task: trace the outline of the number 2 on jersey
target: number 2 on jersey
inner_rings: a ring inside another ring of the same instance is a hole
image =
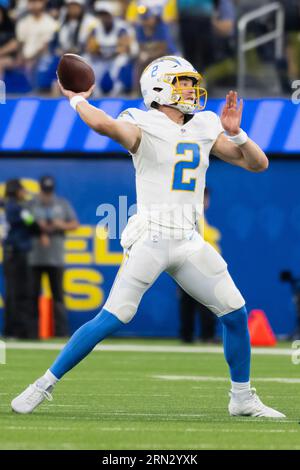
[[[196,178],[192,178],[190,177],[188,181],[184,181],[184,170],[193,170],[197,169],[200,163],[200,148],[198,144],[194,143],[184,142],[179,142],[176,147],[176,155],[187,157],[186,152],[191,152],[192,156],[192,160],[181,160],[176,163],[174,168],[173,175],[172,190],[179,190],[194,191],[196,186]]]

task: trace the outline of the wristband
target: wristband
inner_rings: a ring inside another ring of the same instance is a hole
[[[76,109],[77,105],[81,102],[87,102],[87,101],[83,96],[77,95],[73,97],[70,100],[70,104],[72,108],[76,111]]]
[[[244,144],[246,143],[248,139],[248,137],[247,133],[243,130],[241,128],[239,134],[232,136],[227,135],[228,139],[232,142],[239,146]]]

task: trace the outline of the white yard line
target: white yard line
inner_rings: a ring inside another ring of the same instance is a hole
[[[5,425],[0,428],[7,430],[19,430],[46,431],[80,431],[83,429],[79,427],[43,426],[19,426]],[[152,432],[153,430],[146,427],[130,427],[132,428],[124,427],[109,427],[95,426],[91,431],[104,432],[141,432],[143,431]],[[256,429],[248,429],[246,433],[262,433],[266,434],[271,433],[299,433],[300,430],[282,429],[266,429],[262,430]],[[203,428],[202,429],[200,425],[199,428],[193,429],[188,428],[183,430],[173,429],[168,429],[168,432],[182,433],[186,432],[197,433],[204,431],[213,433],[217,432],[215,428]],[[242,431],[239,429],[227,428],[222,427],[222,433],[239,433]]]
[[[53,427],[49,426],[45,427],[41,426],[9,426],[1,425],[2,429],[15,431],[16,430],[22,430],[29,431],[27,430],[40,431],[55,431],[53,432],[60,431],[72,431],[76,428],[68,427],[63,427],[57,426]],[[80,430],[80,427],[76,429]]]
[[[177,375],[153,375],[152,378],[169,381],[185,381],[208,382],[229,382],[229,378],[224,377],[204,376],[199,376]],[[281,383],[296,384],[300,384],[300,379],[296,378],[282,378],[278,377],[268,378],[258,378],[257,377],[253,378],[253,382],[274,382]]]
[[[104,345],[95,346],[95,351],[127,352],[146,352],[169,353],[213,353],[218,354],[223,353],[223,346],[190,346],[190,347],[178,345],[179,346],[155,345],[118,344],[110,345]],[[6,343],[6,349],[11,350],[54,350],[52,351],[61,350],[65,345],[61,343],[25,342],[18,342],[10,341]],[[285,348],[258,348],[252,347],[252,354],[265,355],[291,356],[294,350]]]
[[[94,393],[95,394],[89,393],[91,394],[84,393],[85,398],[86,397],[100,397],[104,396],[109,397],[141,397],[141,393],[100,393],[96,392],[96,394]],[[169,398],[173,395],[169,394],[161,394],[143,393],[143,397],[158,398]],[[77,396],[82,397],[82,393],[75,393],[69,392],[67,393],[61,393],[60,396],[64,396],[66,397],[73,396],[71,397]],[[210,396],[207,393],[206,397]],[[4,395],[8,395],[7,393]],[[198,393],[197,396],[199,396]]]
[[[256,429],[247,429],[247,433],[262,433],[266,434],[271,433],[300,433],[300,428],[299,430],[281,429],[260,429],[262,430]],[[200,427],[197,429],[185,429],[184,432],[194,432],[199,433],[199,431],[211,432],[215,433],[216,429],[215,428],[211,429],[205,427],[201,428]],[[222,433],[240,433],[242,429],[226,428],[222,427]]]

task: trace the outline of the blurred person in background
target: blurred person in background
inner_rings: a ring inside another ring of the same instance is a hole
[[[4,206],[6,231],[3,242],[3,251],[4,259],[3,263],[5,287],[4,302],[4,336],[23,339],[36,338],[36,334],[32,330],[31,313],[30,290],[29,280],[30,272],[28,260],[28,256],[32,245],[32,236],[34,229],[38,232],[33,215],[30,210],[26,198],[26,192],[19,179],[13,179],[6,182]]]
[[[215,48],[214,56],[214,60],[218,61],[235,54],[234,44],[233,39],[235,35],[235,31],[236,13],[234,5],[233,0],[215,0],[214,5],[214,10],[212,18],[212,23],[214,36]]]
[[[22,64],[25,69],[26,75],[30,81],[34,84],[36,68],[42,56],[49,51],[49,46],[58,28],[58,24],[51,15],[46,12],[47,0],[28,0],[27,12],[25,16],[17,20],[16,29],[16,33],[17,39],[20,45],[21,57]]]
[[[214,34],[212,21],[215,7],[214,0],[177,0],[177,4],[179,17],[179,26],[183,50],[185,58],[192,63],[194,67],[202,73],[205,67],[206,67],[212,63],[212,47]]]
[[[233,0],[203,0],[200,2],[197,0],[178,0],[179,21],[182,45],[185,55],[195,66],[199,70],[204,73],[209,87],[219,80],[222,81],[229,76],[235,80],[236,70],[235,50],[236,44],[235,24],[236,22],[236,8]]]
[[[136,25],[139,20],[139,11],[143,6],[147,8],[155,8],[159,7],[161,10],[161,15],[162,19],[168,26],[171,36],[175,42],[178,50],[180,49],[178,23],[177,0],[131,0],[128,4],[125,13],[126,20],[130,22],[131,24]]]
[[[210,65],[205,67],[205,74],[208,85],[210,89],[215,84],[222,86],[235,84],[236,80],[236,11],[233,0],[214,0],[214,7],[211,20],[212,28],[211,61]],[[232,81],[227,83],[228,79]]]
[[[220,341],[215,337],[216,323],[216,316],[205,306],[198,302],[181,288],[178,286],[178,291],[180,302],[180,337],[183,343],[193,343],[197,332],[195,326],[196,315],[199,315],[200,323],[200,340],[204,342],[213,342]],[[219,242],[221,237],[219,230],[209,224],[204,216],[202,220],[198,222],[198,230],[203,236],[204,240],[210,244],[217,252],[221,253]],[[204,194],[204,212],[206,212],[210,204],[210,191],[206,186]]]
[[[52,14],[58,15],[58,21],[59,27],[54,37],[50,47],[46,54],[44,54],[38,66],[38,88],[47,90],[51,88],[53,96],[57,96],[59,92],[56,80],[56,70],[61,56],[66,53],[72,53],[81,55],[84,53],[89,35],[95,29],[97,22],[95,17],[87,11],[85,0],[64,0],[63,7],[59,10],[60,3],[52,3],[51,8]]]
[[[27,13],[28,1],[29,0],[11,0],[9,3],[9,10],[12,17],[13,18],[16,20],[17,20],[23,16]]]
[[[85,49],[87,41],[91,33],[95,28],[97,24],[96,18],[92,14],[87,11],[85,0],[65,0],[65,8],[62,12],[60,18],[60,26],[57,35],[56,53],[60,56],[66,53],[82,54]]]
[[[136,65],[136,77],[138,78],[147,65],[157,58],[166,55],[175,55],[177,52],[176,46],[170,34],[168,26],[162,19],[162,9],[160,6],[152,7],[148,7],[144,5],[139,5],[138,9],[139,17],[138,22],[136,25],[136,35],[140,50]],[[136,88],[138,88],[140,84],[136,83]]]
[[[57,20],[59,20],[60,14],[61,14],[61,10],[64,4],[64,0],[49,0],[47,5],[48,11],[51,16]]]
[[[144,6],[148,8],[154,7],[155,8],[160,7],[162,11],[162,17],[165,22],[168,23],[176,22],[178,18],[177,11],[177,0],[131,0],[127,3],[127,7],[125,13],[126,19],[133,24],[136,24],[138,21],[138,14],[139,16],[138,10],[140,6]]]
[[[41,287],[42,274],[47,273],[49,278],[53,300],[54,308],[54,326],[55,336],[62,337],[68,335],[68,329],[63,294],[64,252],[65,231],[70,230],[74,230],[79,226],[75,212],[71,205],[66,199],[56,196],[55,191],[55,180],[50,176],[43,176],[40,181],[40,194],[36,197],[32,203],[32,211],[42,233],[40,237],[33,237],[33,247],[30,253],[30,259],[32,282],[32,294],[33,298],[36,324],[35,329],[37,333],[38,313],[38,305]]]
[[[96,92],[99,96],[108,90],[113,97],[119,95],[124,89],[125,82],[120,73],[126,69],[130,74],[130,63],[136,56],[138,52],[138,47],[133,28],[124,20],[115,16],[116,6],[115,2],[101,1],[95,1],[94,10],[98,20],[98,26],[91,34],[86,46],[87,56],[95,72],[96,80]],[[128,85],[130,88],[130,76]],[[106,84],[103,82],[106,78]]]
[[[10,17],[8,11],[5,7],[0,4],[0,80],[4,80],[4,75],[6,70],[14,68],[16,60],[18,48],[18,43],[16,39],[15,32],[15,26],[14,22]]]

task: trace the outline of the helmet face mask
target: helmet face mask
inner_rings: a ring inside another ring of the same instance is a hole
[[[198,110],[202,110],[205,108],[207,99],[207,91],[203,88],[200,87],[201,82],[202,78],[200,74],[196,72],[190,72],[186,73],[182,72],[175,74],[166,74],[166,80],[170,82],[173,87],[173,91],[171,99],[175,101],[170,106],[180,110],[184,113],[191,113]],[[184,96],[185,92],[189,91],[194,90],[194,99],[186,99]],[[193,82],[191,86],[182,86],[180,81],[185,79],[189,79]],[[201,99],[202,97],[203,104],[201,104]]]
[[[190,63],[181,57],[171,56],[166,56],[157,59],[148,65],[142,74],[141,79],[141,89],[145,104],[149,109],[153,107],[153,103],[160,105],[167,105],[179,110],[183,113],[192,113],[197,110],[201,110],[205,108],[207,97],[207,91],[200,87],[202,77],[193,67]],[[192,86],[182,86],[180,81],[184,79],[192,79]],[[190,99],[185,98],[186,91],[194,90],[194,98]]]

